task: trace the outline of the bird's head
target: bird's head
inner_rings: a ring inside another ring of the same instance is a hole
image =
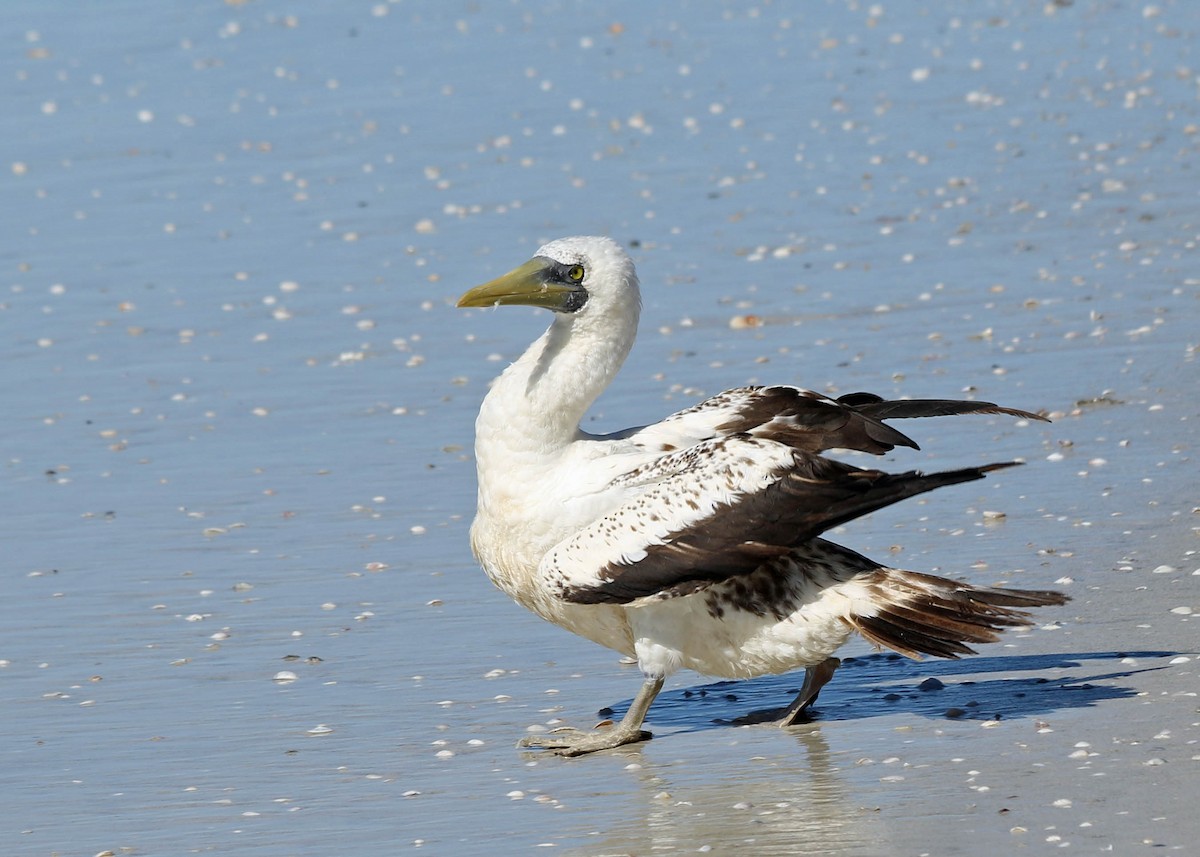
[[[545,308],[575,320],[610,317],[615,313],[636,315],[641,302],[633,261],[617,242],[607,237],[588,236],[557,239],[541,247],[530,261],[500,277],[466,292],[456,304],[460,307],[485,307],[507,305],[521,305]]]

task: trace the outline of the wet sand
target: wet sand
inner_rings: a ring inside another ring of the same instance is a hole
[[[653,853],[887,855],[1030,853],[1190,853],[1200,832],[1194,797],[1200,787],[1197,345],[1200,341],[1197,52],[1200,12],[1189,3],[900,6],[846,3],[744,7],[366,3],[298,7],[276,2],[67,4],[22,1],[6,9],[11,35],[3,59],[4,272],[0,316],[6,437],[0,655],[2,840],[13,854],[504,854],[639,855]],[[799,675],[726,683],[677,675],[650,713],[651,743],[575,761],[519,753],[512,745],[525,730],[622,711],[639,684],[634,667],[520,610],[488,585],[466,546],[475,493],[470,427],[489,380],[547,324],[537,312],[462,312],[451,305],[461,291],[521,262],[544,240],[571,233],[607,233],[631,246],[644,280],[643,334],[624,372],[591,415],[596,431],[647,422],[727,387],[763,381],[907,397],[971,395],[1051,415],[1049,426],[989,417],[912,425],[922,449],[887,456],[883,467],[933,469],[1020,457],[1028,465],[878,513],[833,536],[891,564],[983,582],[1066,590],[1075,600],[968,660],[913,663],[852,643],[811,724],[793,729],[731,725],[741,715],[787,702]]]

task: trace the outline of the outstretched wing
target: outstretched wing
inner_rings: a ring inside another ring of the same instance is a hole
[[[882,454],[900,446],[919,448],[908,436],[885,424],[883,420],[978,413],[1005,414],[1030,419],[1045,420],[1037,414],[1003,407],[990,402],[933,399],[887,400],[870,393],[852,393],[833,399],[813,391],[787,386],[733,388],[656,423],[626,434],[628,439],[652,450],[670,452],[707,440],[741,434],[772,440],[798,450],[815,453],[837,448]]]
[[[1010,465],[998,464],[927,475],[916,472],[893,474],[859,468],[757,437],[737,435],[711,440],[661,458],[620,478],[619,482],[633,489],[626,503],[553,548],[542,561],[538,573],[559,598],[575,603],[627,603],[641,598],[680,596],[753,570],[828,529],[905,498],[946,485],[982,478],[989,471]]]

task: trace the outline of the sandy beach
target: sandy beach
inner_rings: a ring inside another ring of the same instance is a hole
[[[800,855],[1193,854],[1200,786],[1200,406],[1199,6],[1188,2],[792,3],[287,3],[280,0],[83,4],[21,0],[8,5],[1,96],[4,258],[0,316],[5,431],[0,669],[0,839],[9,855],[325,854]],[[646,302],[638,345],[584,428],[603,432],[652,421],[728,387],[767,382],[895,397],[973,397],[1047,414],[1050,424],[982,416],[904,426],[921,445],[871,462],[887,469],[940,469],[1016,459],[1026,465],[901,504],[837,530],[836,541],[893,565],[983,583],[1064,590],[1074,599],[967,660],[913,662],[852,641],[810,724],[790,729],[733,724],[742,714],[787,703],[801,675],[722,683],[686,672],[673,678],[648,716],[652,742],[569,761],[514,749],[526,732],[623,712],[641,681],[636,667],[525,612],[488,584],[466,542],[476,497],[471,425],[489,383],[549,322],[535,310],[456,310],[460,293],[525,261],[546,239],[607,233],[631,250]]]

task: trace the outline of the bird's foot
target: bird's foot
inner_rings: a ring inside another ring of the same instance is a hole
[[[566,727],[546,733],[528,736],[520,740],[516,746],[523,749],[546,749],[556,755],[571,757],[614,748],[629,744],[650,740],[652,733],[639,729],[623,729],[619,726],[587,731]]]
[[[782,727],[794,726],[799,722],[803,722],[806,712],[816,700],[822,687],[830,680],[841,663],[840,658],[828,657],[821,663],[806,670],[804,682],[800,691],[795,699],[785,710],[778,724]]]

